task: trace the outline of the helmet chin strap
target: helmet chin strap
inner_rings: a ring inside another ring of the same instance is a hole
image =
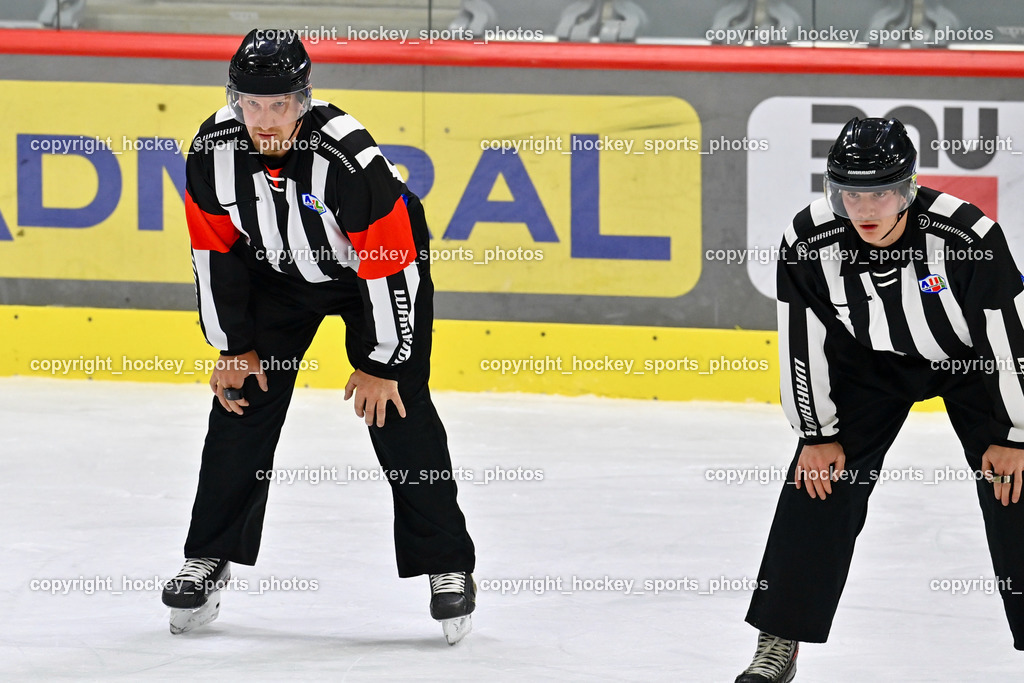
[[[883,241],[894,231],[908,211],[908,209],[903,209],[897,216],[893,226],[879,241]]]
[[[302,123],[302,117],[295,120],[295,128],[293,128],[291,133],[288,134],[288,141],[291,142],[295,137],[295,131],[297,131]]]

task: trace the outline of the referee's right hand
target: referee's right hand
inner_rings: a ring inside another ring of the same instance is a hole
[[[236,356],[221,355],[216,366],[210,378],[210,386],[224,409],[239,415],[243,415],[243,407],[247,407],[249,403],[244,397],[237,400],[228,400],[224,395],[224,388],[242,388],[245,380],[250,374],[255,375],[260,388],[265,392],[269,389],[257,352],[253,350]]]
[[[832,493],[831,481],[837,481],[844,470],[845,460],[845,454],[841,445],[837,442],[803,446],[795,469],[794,480],[797,489],[801,489],[801,482],[806,483],[808,495],[812,498],[819,498],[823,500]]]

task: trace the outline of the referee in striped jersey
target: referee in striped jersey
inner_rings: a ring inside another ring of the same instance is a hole
[[[995,572],[1016,650],[1024,650],[1024,503],[1020,503],[1024,469],[1024,324],[1024,285],[999,225],[966,201],[916,184],[916,151],[900,120],[854,119],[846,125],[828,154],[824,196],[799,213],[784,234],[777,281],[782,403],[800,440],[776,512],[746,621],[761,631],[754,660],[736,683],[788,682],[794,676],[798,642],[825,642],[847,577],[856,538],[865,521],[868,499],[887,453],[915,401],[941,396],[972,471],[983,473],[976,486]]]
[[[428,392],[433,312],[428,233],[422,205],[358,120],[327,102],[311,99],[310,60],[295,31],[258,29],[249,33],[230,62],[226,105],[202,123],[186,162],[186,216],[191,242],[200,320],[206,339],[221,355],[209,383],[215,393],[185,552],[186,566],[168,585],[162,598],[171,608],[195,610],[205,605],[211,587],[222,586],[231,562],[253,565],[259,550],[269,483],[265,474],[271,468],[300,363],[325,316],[341,316],[346,326],[345,352],[354,369],[344,392],[368,427],[371,443],[392,487],[398,572],[401,577],[430,575],[432,616],[437,620],[462,619],[456,639],[468,632],[468,616],[475,604],[474,547],[460,509],[445,432]],[[179,630],[189,630],[207,617],[180,615]]]

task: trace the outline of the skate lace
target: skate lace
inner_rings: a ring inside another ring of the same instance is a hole
[[[447,573],[437,574],[429,576],[432,593],[462,593],[465,589],[465,574],[461,572],[453,572]]]
[[[780,638],[762,632],[759,637],[757,650],[751,664],[744,673],[751,674],[758,674],[773,679],[779,675],[789,662],[796,642]]]
[[[173,581],[191,581],[197,583],[205,581],[216,568],[219,562],[217,558],[195,558],[191,559],[187,559],[185,564],[178,574],[174,577]]]

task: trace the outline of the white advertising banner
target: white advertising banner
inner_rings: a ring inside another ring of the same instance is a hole
[[[767,98],[752,111],[747,126],[747,138],[768,140],[767,148],[747,152],[747,270],[753,285],[767,297],[775,297],[775,264],[782,235],[796,213],[821,195],[827,153],[846,122],[853,117],[894,117],[902,120],[918,150],[918,183],[945,191],[972,202],[1001,224],[1019,266],[1024,265],[1024,102],[806,97],[779,97]]]

